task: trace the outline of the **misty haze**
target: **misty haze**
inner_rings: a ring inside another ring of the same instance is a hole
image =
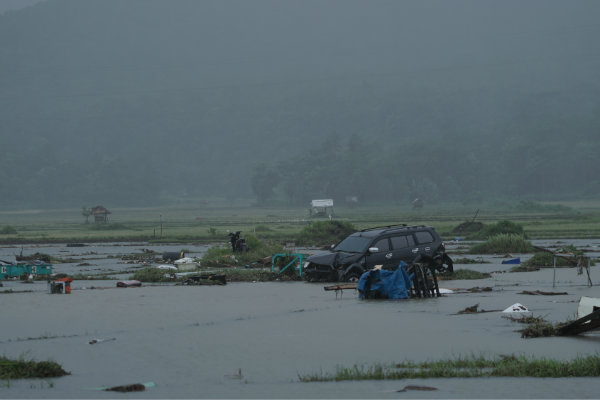
[[[428,202],[472,202],[501,197],[547,200],[598,196],[600,102],[599,3],[594,1],[380,1],[174,0],[47,0],[25,8],[7,10],[0,17],[0,111],[2,162],[0,171],[1,205],[6,209],[51,207],[68,208],[100,203],[121,206],[161,205],[188,199],[245,199],[258,204],[305,205],[309,199],[358,197],[361,202],[407,202],[418,195]]]

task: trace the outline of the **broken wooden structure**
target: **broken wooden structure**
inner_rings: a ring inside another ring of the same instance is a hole
[[[559,336],[563,336],[576,335],[596,329],[600,328],[600,308],[598,308],[590,313],[570,323],[559,328],[557,333]]]
[[[556,276],[557,258],[563,259],[573,266],[578,268],[578,273],[579,275],[583,274],[583,269],[585,268],[587,275],[587,283],[589,287],[593,286],[590,274],[591,258],[587,257],[583,254],[565,253],[557,253],[543,247],[537,246],[533,246],[535,249],[552,254],[554,258],[554,262],[553,283],[553,287],[555,287],[556,280]]]
[[[407,272],[409,275],[413,274],[412,285],[411,289],[409,291],[411,297],[425,298],[430,297],[439,297],[441,296],[435,267],[431,265],[418,263],[413,263],[407,267]]]

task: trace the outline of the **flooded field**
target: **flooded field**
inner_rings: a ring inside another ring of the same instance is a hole
[[[396,301],[359,301],[353,289],[337,295],[323,290],[324,285],[300,282],[232,283],[222,286],[145,285],[140,288],[116,288],[116,281],[74,281],[71,295],[49,295],[44,282],[27,284],[5,280],[3,289],[32,290],[24,293],[0,294],[1,316],[0,353],[10,358],[21,357],[56,361],[72,374],[61,378],[0,381],[0,398],[234,398],[598,398],[600,382],[597,378],[563,378],[555,379],[509,378],[429,379],[319,383],[301,383],[297,375],[335,371],[336,365],[343,365],[434,360],[459,356],[520,354],[568,360],[580,355],[595,354],[600,348],[600,336],[560,337],[522,339],[517,331],[523,326],[505,319],[499,312],[457,315],[458,311],[475,304],[486,310],[502,310],[516,302],[526,306],[535,314],[553,322],[561,322],[574,317],[580,296],[600,297],[600,273],[596,267],[591,267],[592,287],[587,286],[587,277],[570,268],[557,268],[555,289],[552,268],[527,273],[507,273],[510,266],[501,264],[502,257],[480,256],[491,263],[455,266],[493,273],[492,278],[474,281],[443,281],[440,286],[447,288],[493,287],[491,292],[446,295],[442,298]],[[94,257],[92,269],[127,270],[132,266],[108,255],[133,253],[149,247],[145,243],[71,248],[56,246],[25,247],[24,254],[58,252],[61,257],[71,256]],[[93,388],[147,382],[156,384],[143,392],[124,394],[97,391]],[[518,294],[524,290],[537,290],[569,292],[562,296],[534,296]],[[437,391],[396,392],[408,384],[437,387]],[[0,248],[0,259],[8,259],[22,248]],[[598,252],[598,241],[586,241],[576,245]],[[55,272],[68,272],[79,267],[75,264],[56,265]],[[161,251],[180,251],[180,245],[160,247]],[[203,247],[184,246],[192,252],[202,253]],[[91,339],[116,339],[91,345]]]

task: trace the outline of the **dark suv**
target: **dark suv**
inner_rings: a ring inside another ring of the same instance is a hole
[[[409,264],[417,262],[426,264],[439,272],[453,272],[453,264],[451,258],[445,253],[445,245],[433,227],[427,226],[392,225],[367,229],[352,234],[331,248],[330,251],[309,257],[303,267],[303,273],[308,281],[341,281],[356,282],[362,274],[377,265],[383,265],[383,269],[391,269],[397,267],[402,260]]]

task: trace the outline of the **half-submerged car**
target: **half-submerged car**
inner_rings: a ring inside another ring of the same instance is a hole
[[[408,226],[403,224],[372,228],[353,233],[326,252],[309,257],[303,267],[303,274],[308,281],[336,281],[357,282],[362,274],[378,265],[382,265],[384,269],[394,269],[403,261],[409,264],[416,262],[425,264],[439,272],[453,272],[453,264],[451,258],[446,254],[445,245],[433,227],[429,226]]]

